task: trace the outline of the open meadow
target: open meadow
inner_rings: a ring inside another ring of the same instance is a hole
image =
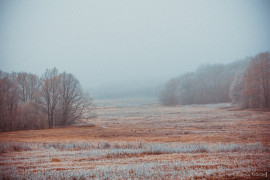
[[[135,99],[95,100],[97,117],[89,120],[83,120],[71,127],[10,132],[0,132],[0,179],[124,179],[187,179],[191,178],[198,179],[210,178],[219,179],[231,179],[235,178],[250,179],[262,179],[270,175],[270,112],[250,110],[242,110],[229,104],[218,104],[183,106],[168,107],[162,106],[154,99]]]

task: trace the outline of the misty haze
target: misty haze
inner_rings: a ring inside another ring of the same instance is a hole
[[[238,179],[268,179],[270,171],[270,0],[248,0],[222,1],[208,0],[202,1],[174,0],[170,1],[154,0],[143,1],[121,0],[104,1],[92,0],[16,1],[0,0],[0,179]]]

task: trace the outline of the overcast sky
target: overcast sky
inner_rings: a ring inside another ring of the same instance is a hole
[[[14,71],[23,71],[35,73],[39,75],[47,68],[57,67],[61,71],[66,71],[74,74],[80,81],[84,87],[91,88],[124,82],[144,82],[163,81],[195,69],[202,63],[226,63],[262,52],[270,50],[270,0],[217,0],[205,1],[156,0],[87,0],[83,1],[65,0],[48,0],[44,1],[30,0],[0,0],[0,70],[9,72]]]

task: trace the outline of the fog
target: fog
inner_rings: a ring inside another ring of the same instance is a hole
[[[141,91],[153,90],[167,81],[171,78],[196,69],[202,64],[209,63],[230,63],[236,60],[262,52],[270,50],[270,20],[270,1],[266,0],[209,1],[183,1],[173,0],[169,1],[159,0],[139,1],[125,0],[104,1],[106,0],[86,1],[57,0],[41,1],[30,0],[26,1],[18,1],[0,0],[0,70],[7,72],[17,72],[24,71],[41,75],[46,69],[55,67],[61,71],[66,71],[75,75],[81,83],[84,89],[89,90],[95,97],[100,97],[112,90],[118,93]]]

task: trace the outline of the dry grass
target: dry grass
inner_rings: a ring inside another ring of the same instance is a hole
[[[267,171],[270,167],[268,162],[270,155],[270,148],[259,143],[251,144],[199,144],[177,143],[157,143],[135,142],[116,142],[110,143],[106,142],[85,142],[80,144],[74,143],[61,144],[53,143],[42,144],[36,143],[16,143],[16,146],[26,146],[30,148],[20,152],[4,153],[0,159],[1,163],[1,176],[6,178],[17,179],[69,179],[92,178],[105,179],[109,177],[125,179],[131,178],[171,178],[184,177],[188,178],[197,177],[207,177],[211,176],[222,177],[225,175],[236,176],[245,176],[250,173]]]
[[[98,118],[91,120],[91,122],[83,121],[77,127],[59,128],[47,130],[38,130],[0,133],[0,175],[3,179],[7,178],[16,179],[98,179],[127,179],[131,178],[146,179],[212,178],[230,178],[234,177],[251,178],[258,176],[262,178],[266,172],[270,170],[270,113],[246,110],[238,110],[226,104],[198,106],[168,107],[163,107],[151,102],[139,104],[117,101],[117,105],[113,105],[113,101],[96,103],[102,105],[97,108]]]

